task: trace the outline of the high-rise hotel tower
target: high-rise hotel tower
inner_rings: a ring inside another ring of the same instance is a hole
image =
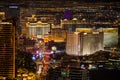
[[[13,26],[12,27],[12,23],[6,22],[0,22],[0,76],[5,77],[14,78],[15,76],[15,30]]]
[[[80,56],[93,54],[95,52],[100,50],[104,50],[103,45],[103,32],[94,32],[94,31],[89,33],[85,33],[71,32],[67,33],[67,37],[66,48],[66,52],[69,56],[70,55]]]

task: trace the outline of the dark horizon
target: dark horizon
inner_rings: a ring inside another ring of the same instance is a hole
[[[0,2],[22,2],[33,1],[31,2],[38,1],[49,1],[47,2],[51,1],[55,1],[64,2],[68,1],[81,2],[120,2],[119,0],[0,0]]]

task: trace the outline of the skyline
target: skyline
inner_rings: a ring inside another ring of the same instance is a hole
[[[25,0],[27,1],[19,0],[5,0],[0,2],[0,15],[1,19],[0,32],[0,39],[2,43],[0,45],[0,80],[1,76],[7,78],[14,78],[22,80],[26,79],[33,80],[38,80],[42,77],[49,78],[43,80],[53,80],[52,76],[57,79],[54,80],[58,80],[58,78],[69,78],[69,80],[74,80],[71,78],[79,78],[79,80],[82,80],[81,76],[85,75],[84,80],[88,75],[80,72],[76,72],[72,71],[73,66],[76,71],[78,71],[78,69],[87,71],[100,70],[107,70],[109,71],[116,70],[120,72],[120,58],[120,30],[119,26],[120,20],[119,2],[113,3],[110,2],[111,0],[107,2],[99,2],[95,0],[85,0],[85,2],[76,0],[65,0],[67,1],[61,0]],[[64,70],[69,68],[70,73],[67,74],[70,75],[66,77],[61,74],[63,68]],[[12,67],[13,71],[10,70],[9,72],[5,71],[9,68],[6,63],[11,62],[10,59],[15,63],[10,65]],[[12,30],[11,28],[5,28],[9,21],[12,26]],[[54,71],[59,67],[59,73],[54,72],[50,73],[51,69]],[[11,71],[13,73],[13,76],[7,76],[7,74]],[[74,75],[79,77],[74,77],[70,74],[77,73]],[[96,76],[96,74],[91,73],[89,74]],[[89,80],[96,80],[91,77]],[[73,60],[76,63],[71,64]],[[77,61],[78,62],[77,66],[75,66]],[[13,47],[11,49],[10,43]],[[57,73],[60,76],[56,76]],[[109,78],[105,80],[110,80]],[[116,61],[116,64],[113,62]],[[113,61],[111,64],[111,60]],[[80,73],[81,75],[77,74]],[[66,63],[67,60],[67,65]],[[64,80],[66,79],[61,79]],[[105,79],[100,79],[103,80]]]

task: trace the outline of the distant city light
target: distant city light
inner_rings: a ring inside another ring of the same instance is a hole
[[[87,35],[87,33],[84,33],[84,35]]]
[[[39,53],[40,60],[42,57],[42,53]]]
[[[72,20],[77,20],[77,18],[73,18]]]
[[[32,60],[36,60],[36,56],[34,54],[32,57]]]
[[[39,54],[39,51],[36,51],[37,54]]]
[[[9,6],[9,8],[13,8],[17,9],[19,7],[17,6]]]
[[[51,51],[50,54],[53,54],[54,52],[55,51]]]
[[[54,50],[56,50],[58,49],[54,46],[53,45],[52,50],[56,51]]]

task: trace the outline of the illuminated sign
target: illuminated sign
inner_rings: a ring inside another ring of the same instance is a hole
[[[9,8],[17,9],[19,7],[17,6],[9,6]]]

